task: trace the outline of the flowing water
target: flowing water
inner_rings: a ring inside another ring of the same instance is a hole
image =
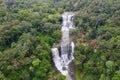
[[[75,45],[74,46],[74,42],[71,42],[69,38],[69,29],[74,29],[73,20],[74,13],[70,12],[66,12],[62,14],[63,21],[61,30],[62,34],[61,41],[61,54],[59,54],[59,52],[57,48],[53,48],[51,49],[54,63],[56,67],[61,73],[62,74],[66,76],[66,80],[72,80],[71,76],[70,75],[70,70],[69,65],[74,58],[73,54]]]

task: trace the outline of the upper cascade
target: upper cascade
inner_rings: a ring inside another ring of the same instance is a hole
[[[73,22],[73,16],[76,15],[72,12],[65,12],[61,15],[63,19],[62,27],[62,31],[67,30],[71,29],[70,28],[74,29],[75,28]]]

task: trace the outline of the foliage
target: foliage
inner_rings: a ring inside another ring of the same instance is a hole
[[[59,74],[53,69],[51,59],[50,49],[55,41],[60,42],[60,38],[61,34],[60,28],[62,20],[60,14],[66,11],[74,11],[75,15],[73,20],[76,28],[74,31],[70,31],[70,38],[74,41],[76,45],[74,55],[75,58],[73,62],[76,71],[75,75],[77,80],[120,80],[120,27],[120,5],[119,7],[120,1],[118,0],[1,0],[0,3],[0,80],[63,80],[66,78]]]
[[[5,0],[7,1],[1,0],[3,1],[0,1],[0,78],[2,80],[48,80],[50,73],[49,75],[50,72],[55,73],[52,69],[51,62],[50,48],[54,42],[55,41],[60,39],[60,27],[59,29],[60,23],[58,22],[59,16],[59,12],[54,8],[50,5],[54,2],[53,1],[43,0],[38,0],[40,1],[34,0]],[[42,4],[40,3],[44,3],[44,5]],[[1,6],[1,5],[5,5],[3,6]],[[56,37],[57,34],[57,39]]]

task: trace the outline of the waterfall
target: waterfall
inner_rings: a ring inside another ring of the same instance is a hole
[[[59,55],[59,52],[57,48],[53,48],[51,49],[52,53],[52,55],[55,66],[61,73],[62,74],[66,76],[69,75],[69,64],[74,58],[73,54],[74,52],[74,46],[75,48],[74,42],[71,42],[69,38],[69,29],[74,29],[73,20],[74,13],[70,12],[66,12],[61,15],[63,19],[62,27],[61,32],[62,32],[61,43],[61,55]]]

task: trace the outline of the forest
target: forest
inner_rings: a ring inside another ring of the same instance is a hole
[[[70,35],[71,39],[75,42],[75,49],[74,56],[75,58],[72,63],[75,73],[75,79],[78,80],[120,80],[120,0],[0,0],[0,80],[65,80],[65,76],[61,75],[57,70],[54,65],[51,54],[51,48],[54,42],[60,42],[61,36],[61,27],[62,19],[60,15],[65,12],[75,12],[76,16],[75,14],[73,21],[76,29],[70,31]]]

